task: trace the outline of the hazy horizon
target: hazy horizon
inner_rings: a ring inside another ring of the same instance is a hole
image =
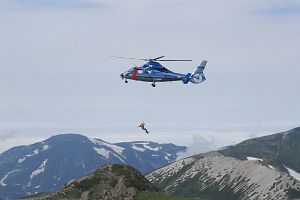
[[[204,151],[234,143],[251,137],[281,132],[300,126],[300,96],[297,92],[300,84],[300,53],[299,38],[300,2],[293,0],[249,0],[243,1],[231,0],[227,1],[207,0],[196,1],[186,0],[146,1],[130,0],[125,2],[101,0],[53,0],[37,1],[5,0],[0,2],[0,152],[14,146],[40,141],[54,135],[65,133],[77,133],[113,142],[140,140],[151,140],[157,142],[170,142],[180,145],[191,145],[195,143],[206,146],[198,151]],[[161,63],[173,71],[184,73],[191,72],[203,59],[208,60],[205,72],[207,80],[200,85],[176,83],[158,83],[155,89],[150,84],[130,81],[127,85],[120,79],[120,74],[134,65],[143,65],[142,61],[112,59],[109,55],[143,58],[150,58],[163,55],[170,59],[193,59],[192,62],[168,62]],[[144,120],[151,134],[147,135],[136,127]]]

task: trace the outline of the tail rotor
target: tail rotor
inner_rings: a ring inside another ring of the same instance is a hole
[[[189,81],[195,84],[197,84],[201,83],[206,80],[206,79],[203,72],[207,63],[206,59],[205,61],[204,59],[201,63],[194,71],[191,75],[189,79],[191,80]]]

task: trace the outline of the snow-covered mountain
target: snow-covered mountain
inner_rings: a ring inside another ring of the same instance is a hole
[[[186,147],[182,146],[177,146],[173,144],[160,144],[152,142],[147,142],[143,141],[112,144],[102,140],[90,138],[81,135],[73,134],[62,134],[50,138],[44,141],[36,143],[31,145],[14,147],[0,154],[0,199],[12,199],[39,192],[47,192],[56,191],[62,187],[65,183],[83,176],[94,171],[105,164],[129,164],[144,173],[148,172],[165,165],[175,160],[177,152],[185,151]]]
[[[300,161],[299,157],[300,147],[300,127],[286,132],[252,139],[216,152],[211,152],[197,155],[177,161],[154,171],[146,176],[150,181],[167,192],[176,195],[199,197],[212,200],[253,200],[260,199],[269,200],[278,199],[282,200],[295,199],[300,199],[300,175],[299,171]]]

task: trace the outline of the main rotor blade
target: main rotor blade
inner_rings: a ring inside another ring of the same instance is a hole
[[[162,56],[152,59],[140,58],[128,57],[112,56],[108,56],[110,57],[124,59],[138,60],[147,61],[191,61],[193,60],[185,59],[160,59],[166,56]]]
[[[155,60],[159,60],[161,58],[165,57],[165,56],[162,56],[152,59],[151,60],[154,60],[155,61]],[[150,59],[149,60],[150,60]]]
[[[131,57],[126,57],[112,56],[108,56],[111,57],[125,59],[138,60],[148,61],[148,59],[135,58]]]
[[[160,61],[193,61],[191,60],[157,60]]]

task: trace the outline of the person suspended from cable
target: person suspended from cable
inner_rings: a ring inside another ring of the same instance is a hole
[[[150,133],[148,131],[145,127],[145,123],[143,122],[137,127],[139,127],[143,130],[148,134]]]

